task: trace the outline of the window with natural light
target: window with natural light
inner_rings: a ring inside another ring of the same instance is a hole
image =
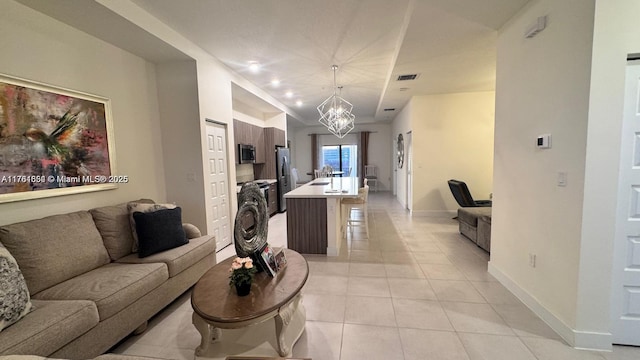
[[[349,169],[351,169],[350,176],[357,176],[357,145],[324,145],[322,148],[322,165],[329,165],[336,171],[342,171],[346,174],[349,173]]]

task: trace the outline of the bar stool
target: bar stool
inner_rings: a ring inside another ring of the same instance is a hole
[[[369,238],[368,215],[368,205],[367,207],[369,186],[368,185],[368,179],[364,179],[364,186],[358,190],[358,198],[343,198],[341,202],[343,218],[342,221],[343,234],[346,238],[346,233],[350,228],[352,232],[355,226],[364,226],[366,231],[367,238]],[[351,214],[354,209],[360,210],[363,214],[363,219],[352,219]]]
[[[300,181],[297,170],[296,168],[292,168],[291,171],[291,176],[292,182],[291,180],[292,185],[292,189],[294,189],[307,183],[307,181]]]
[[[377,192],[378,179],[377,176],[377,169],[375,165],[365,165],[365,172],[364,177],[373,183],[373,187],[375,192]]]
[[[325,165],[321,170],[321,176],[324,177],[332,177],[333,173],[333,168],[329,165]]]

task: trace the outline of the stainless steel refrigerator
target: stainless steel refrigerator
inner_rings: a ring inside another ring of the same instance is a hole
[[[276,164],[277,168],[276,170],[278,185],[278,208],[280,213],[286,211],[286,202],[284,195],[291,190],[290,158],[290,152],[288,148],[282,147],[276,147]]]

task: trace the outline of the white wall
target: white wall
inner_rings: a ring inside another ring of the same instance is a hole
[[[581,332],[598,334],[600,338],[607,338],[609,319],[609,296],[612,291],[621,291],[611,287],[611,275],[617,197],[621,126],[623,115],[624,87],[627,54],[640,54],[640,29],[637,18],[640,13],[640,2],[633,0],[618,0],[596,2],[590,92],[584,196],[582,231],[576,327]],[[614,264],[616,271],[621,271],[625,264]],[[586,347],[582,341],[577,337],[576,345]]]
[[[392,168],[391,158],[393,155],[389,141],[391,128],[390,124],[363,124],[356,126],[352,132],[354,134],[348,134],[344,139],[340,139],[332,135],[325,135],[319,136],[318,143],[328,145],[346,144],[348,139],[352,139],[354,144],[358,144],[359,132],[364,131],[371,131],[369,142],[369,163],[377,166],[378,170],[378,190],[383,191],[390,190]],[[297,168],[301,181],[310,180],[312,177],[306,174],[314,170],[311,163],[311,137],[308,135],[313,133],[322,134],[328,134],[327,130],[322,126],[314,126],[310,127],[290,128],[290,132],[289,137],[292,141],[293,167]]]
[[[479,200],[487,199],[492,191],[494,112],[494,92],[474,92],[468,93],[443,94],[413,97],[394,120],[393,140],[401,131],[405,137],[408,131],[412,130],[413,171],[412,210],[415,215],[427,215],[435,216],[454,213],[459,206],[451,194],[447,181],[453,178],[466,182],[474,198]],[[398,181],[397,198],[406,207],[406,187],[407,167],[398,170]]]
[[[252,107],[236,100],[233,100],[233,118],[240,121],[261,127],[265,127],[264,113],[263,113]]]
[[[576,0],[555,1],[541,0],[531,3],[500,30],[498,38],[495,139],[494,194],[490,272],[520,297],[568,341],[573,344],[577,315],[576,311],[580,258],[586,146],[594,7],[594,1]],[[532,39],[524,39],[523,34],[525,29],[543,14],[548,16],[547,28]],[[552,149],[538,150],[535,145],[537,135],[552,133]],[[556,183],[559,171],[568,173],[566,187],[558,187]],[[536,267],[529,267],[529,254],[537,254]]]
[[[142,59],[14,2],[4,1],[0,13],[0,71],[7,74],[110,98],[112,105],[117,173],[129,176],[129,183],[120,185],[119,189],[4,204],[0,204],[1,223],[6,224],[61,213],[120,203],[143,197],[165,202],[165,185],[156,88],[155,67]]]
[[[291,167],[296,168],[300,178],[299,181],[307,181],[313,178],[305,174],[308,172],[313,171],[311,163],[311,140],[308,135],[311,131],[306,127],[294,127],[289,124],[287,131],[287,138],[290,142],[291,158]]]
[[[229,193],[235,193],[235,182],[236,178],[233,121],[232,83],[243,88],[282,111],[294,114],[291,110],[257,87],[246,79],[234,73],[219,61],[174,30],[154,17],[132,2],[116,2],[100,0],[95,0],[105,7],[125,18],[180,51],[196,60],[197,68],[197,80],[202,149],[206,149],[206,123],[207,119],[226,125],[227,141]],[[237,200],[235,196],[229,196],[232,222],[237,210]],[[205,197],[210,198],[210,187],[204,186]],[[207,223],[211,224],[212,213],[207,209]],[[203,156],[202,170],[207,168],[206,160]],[[208,228],[207,232],[211,233],[212,228]]]
[[[198,94],[198,98],[200,109],[201,143],[202,149],[206,149],[206,120],[208,119],[225,125],[227,134],[227,167],[229,175],[228,178],[229,185],[228,187],[230,207],[230,225],[232,228],[237,210],[237,197],[232,195],[235,194],[236,177],[235,158],[236,152],[234,142],[231,78],[229,73],[216,61],[212,59],[208,59],[203,55],[199,55],[203,58],[197,60]],[[214,233],[211,225],[214,221],[212,211],[207,211],[207,233]],[[205,194],[206,198],[211,198],[211,191],[209,187],[205,185]],[[206,159],[203,159],[202,169],[207,169]]]
[[[469,93],[445,94],[413,97],[412,102],[412,112],[411,116],[413,143],[413,211],[417,214],[436,214],[444,212],[455,212],[459,207],[452,195],[447,183],[448,179],[458,179],[466,182],[475,200],[488,199],[492,189],[494,114],[495,92],[473,92]]]
[[[280,129],[285,131],[285,137],[286,139],[287,125],[287,117],[286,113],[282,112],[278,113],[265,114],[265,118],[264,127],[272,127]]]
[[[206,216],[203,172],[201,167],[203,162],[202,149],[200,145],[200,122],[197,87],[196,65],[194,60],[161,64],[157,65],[157,73],[158,95],[162,128],[162,136],[164,168],[171,170],[165,172],[167,195],[167,201],[174,202],[182,207],[183,218],[188,219],[193,224],[204,230],[207,225]]]

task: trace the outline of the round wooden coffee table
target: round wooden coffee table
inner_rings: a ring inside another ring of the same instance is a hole
[[[304,330],[306,315],[302,300],[301,290],[308,278],[308,264],[300,254],[292,250],[284,249],[287,261],[286,267],[278,272],[275,277],[269,276],[265,271],[255,275],[250,294],[242,297],[237,296],[235,288],[229,286],[229,270],[235,255],[216,265],[204,274],[192,289],[191,303],[194,310],[192,320],[201,336],[201,343],[195,352],[198,356],[206,354],[211,342],[220,339],[220,329],[236,329],[253,325],[275,318],[275,330],[278,347],[277,351],[283,357],[289,355],[293,346]]]

